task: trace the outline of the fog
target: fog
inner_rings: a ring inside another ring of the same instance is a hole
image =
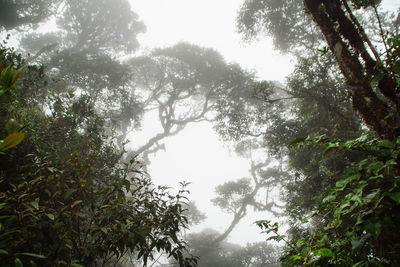
[[[202,46],[216,49],[229,62],[234,62],[249,70],[254,72],[259,80],[273,80],[283,83],[286,76],[293,70],[294,58],[273,49],[271,38],[265,38],[252,42],[245,42],[237,32],[236,27],[236,15],[243,1],[188,1],[182,0],[164,1],[131,1],[132,6],[146,25],[146,33],[139,36],[142,49],[147,50],[158,47],[166,47],[183,41]],[[191,200],[195,201],[200,210],[206,213],[207,220],[194,228],[198,231],[203,228],[213,228],[223,233],[233,216],[222,213],[220,209],[214,206],[210,201],[215,195],[214,188],[224,182],[249,176],[251,161],[236,154],[231,143],[223,142],[214,130],[211,122],[189,124],[183,132],[173,137],[165,138],[165,151],[159,151],[150,162],[149,171],[153,180],[160,184],[166,184],[172,187],[176,186],[182,180],[190,182]],[[248,242],[263,241],[264,237],[254,222],[260,219],[274,219],[270,214],[263,212],[256,214],[248,214],[235,228],[228,238],[232,242],[244,245]],[[143,128],[143,140],[158,127],[150,117]],[[131,139],[133,143],[138,143],[138,136],[133,135]]]
[[[8,264],[27,264],[32,256],[39,264],[77,264],[81,266],[280,266],[279,258],[283,256],[288,264],[355,264],[357,255],[366,255],[362,261],[397,262],[390,248],[376,250],[371,238],[379,239],[382,230],[385,240],[395,240],[396,236],[385,233],[400,217],[386,215],[390,206],[399,204],[396,180],[397,116],[392,115],[399,102],[381,86],[399,88],[398,35],[400,24],[400,4],[394,0],[373,2],[340,1],[336,7],[322,1],[316,10],[313,1],[189,0],[38,0],[34,1],[5,1],[0,4],[1,70],[2,120],[5,126],[0,147],[3,185],[0,197],[6,208],[2,212],[5,228],[12,237],[0,241],[0,254]],[[366,87],[367,97],[358,99],[354,84]],[[387,219],[373,218],[367,212],[372,206]],[[384,176],[393,186],[372,183]],[[355,255],[343,257],[339,252],[351,248]],[[329,39],[328,29],[337,34],[336,43]],[[66,244],[55,252],[51,248],[53,243]],[[377,115],[368,109],[371,102],[376,103]],[[384,199],[389,202],[373,206],[370,202]],[[341,24],[352,25],[352,32],[347,32]],[[9,217],[18,221],[16,230]],[[39,227],[36,219],[47,223]],[[337,44],[346,48],[337,52]]]

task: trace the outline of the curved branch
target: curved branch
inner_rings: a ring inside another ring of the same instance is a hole
[[[375,57],[375,59],[380,61],[380,58],[379,54],[376,49],[372,44],[370,40],[366,34],[363,28],[358,21],[352,12],[346,0],[342,0],[342,2],[346,10],[350,17],[351,21],[355,24],[363,39],[366,42],[373,53]]]
[[[226,230],[212,241],[213,244],[217,244],[219,243],[228,237],[228,235],[232,232],[235,227],[240,221],[240,220],[246,216],[247,212],[247,203],[246,205],[242,205],[242,206],[237,213],[235,213],[234,217],[229,226]]]
[[[268,211],[277,216],[282,214],[271,209],[275,206],[280,208],[283,207],[273,202],[262,204],[258,202],[254,199],[260,189],[266,186],[266,184],[260,182],[257,176],[257,172],[270,164],[271,160],[268,158],[267,160],[261,163],[255,164],[252,160],[250,171],[252,177],[255,185],[252,191],[248,195],[243,197],[243,200],[239,209],[234,213],[234,217],[231,222],[227,229],[221,234],[213,240],[212,244],[217,244],[227,238],[230,233],[232,232],[235,227],[240,221],[240,220],[246,216],[247,212],[247,207],[252,206],[258,210],[263,211]]]
[[[44,53],[48,51],[50,51],[57,47],[59,45],[56,43],[52,43],[54,44],[50,44],[45,46],[40,50],[32,57],[27,60],[27,63],[31,63],[32,62]]]

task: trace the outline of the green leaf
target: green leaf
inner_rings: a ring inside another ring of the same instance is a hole
[[[310,219],[311,218],[315,215],[313,214],[312,214],[308,216],[303,219],[302,219],[301,223],[303,223],[303,224],[308,222]]]
[[[305,242],[304,239],[299,239],[296,243],[296,247],[298,247],[298,248],[304,245]]]
[[[0,76],[0,83],[3,87],[8,88],[11,86],[12,78],[13,80],[12,73],[13,70],[10,63],[8,66],[1,71]]]
[[[23,267],[23,263],[22,262],[19,258],[15,258],[14,262],[14,266],[17,267]]]
[[[344,200],[346,201],[343,201],[339,207],[335,210],[333,216],[338,223],[340,222],[340,218],[343,212],[343,208],[344,209],[350,206],[349,200]]]
[[[392,66],[392,71],[398,74],[399,76],[400,74],[400,62],[395,62],[397,63]]]
[[[397,192],[393,193],[388,193],[388,196],[398,204],[400,204],[400,192]]]
[[[391,166],[392,165],[396,165],[397,164],[395,160],[393,159],[391,159],[385,162],[385,167]]]
[[[313,251],[313,254],[316,256],[331,257],[331,258],[334,257],[334,254],[330,249],[326,248],[323,248],[319,249],[315,251]]]
[[[328,143],[326,146],[326,147],[323,152],[322,155],[324,155],[330,151],[331,150],[335,148],[339,147],[339,142],[334,142],[336,143]]]
[[[38,254],[26,252],[22,253],[16,253],[16,255],[28,256],[31,257],[45,259],[46,257],[46,256]]]
[[[52,173],[56,172],[57,170],[57,168],[53,167],[48,167],[47,169]]]
[[[369,266],[368,262],[366,261],[362,261],[358,262],[355,264],[351,266],[353,267],[358,267],[365,266]]]
[[[0,254],[4,255],[8,255],[8,251],[4,250],[5,249],[0,249]]]
[[[369,233],[376,239],[377,239],[380,234],[381,230],[382,230],[382,226],[380,222],[375,218],[374,218],[367,221],[366,220],[365,226],[365,230]]]
[[[49,219],[54,221],[55,217],[53,214],[46,214],[46,215]]]
[[[278,242],[279,242],[285,238],[285,236],[281,235],[275,235],[277,236],[272,236],[266,239],[269,240],[274,240]]]
[[[387,148],[393,148],[394,146],[394,145],[391,141],[387,140],[379,140],[378,142],[378,146],[384,147]]]
[[[350,200],[358,203],[361,204],[363,203],[359,194],[353,194],[350,198]]]
[[[298,143],[301,143],[305,141],[307,137],[308,136],[300,136],[296,138],[290,142],[288,146],[291,147],[295,148],[296,147],[300,144]]]
[[[0,151],[4,151],[13,147],[14,147],[20,143],[21,143],[25,136],[23,133],[13,133],[9,135],[0,143]]]
[[[11,85],[14,85],[15,83],[18,79],[22,70],[22,68],[15,70],[13,70],[12,74],[12,78]]]
[[[360,173],[356,173],[356,174],[349,176],[340,180],[336,182],[336,190],[343,190],[346,186],[347,184],[354,180],[357,180],[361,178],[361,174]]]
[[[30,205],[34,207],[36,209],[40,208],[39,207],[39,201],[37,200],[30,202]]]
[[[371,172],[376,175],[378,175],[379,172],[384,168],[385,164],[381,161],[375,161],[370,164],[369,165],[367,168],[367,172],[371,173]]]
[[[73,208],[77,205],[83,202],[82,200],[79,200],[75,201],[72,205],[71,203],[71,208]]]
[[[367,204],[371,202],[373,200],[374,200],[377,195],[378,194],[380,193],[380,189],[377,189],[375,190],[371,193],[367,195],[362,198],[364,203]]]
[[[291,255],[283,259],[283,262],[286,263],[295,262],[303,259],[301,255],[297,254],[295,255]]]
[[[129,190],[131,186],[131,184],[129,180],[125,179],[123,182],[124,187],[125,185],[125,190],[128,191],[129,191]]]
[[[325,197],[322,201],[322,203],[328,203],[336,199],[336,194],[332,193],[329,194],[329,195]]]
[[[64,200],[66,200],[77,190],[75,189],[68,189],[65,194],[64,196]]]

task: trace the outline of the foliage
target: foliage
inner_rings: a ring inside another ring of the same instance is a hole
[[[317,148],[310,150],[300,149],[287,149],[287,143],[299,136],[326,134],[331,137],[342,138],[351,138],[357,136],[361,128],[360,120],[353,110],[347,95],[343,90],[344,85],[331,56],[327,55],[323,57],[299,58],[293,73],[287,79],[287,83],[285,89],[274,83],[262,82],[249,89],[247,94],[243,93],[238,97],[229,95],[219,107],[223,107],[217,118],[217,130],[226,139],[231,139],[241,141],[238,149],[242,154],[262,146],[263,148],[278,158],[285,156],[286,170],[279,175],[275,182],[274,187],[280,183],[284,185],[283,198],[286,202],[287,213],[290,217],[297,219],[317,207],[322,195],[314,193],[325,189],[327,193],[332,185],[331,175],[343,169],[349,156],[344,151],[339,155],[329,155],[321,159],[320,155],[322,151]]]
[[[198,209],[195,202],[189,201],[191,202],[183,203],[183,205],[182,205],[184,209],[183,212],[183,214],[187,219],[189,225],[195,225],[199,224],[207,218],[207,216],[202,212]]]
[[[310,137],[303,139],[314,147],[319,144],[324,144],[322,155],[326,158],[331,150],[337,153],[349,152],[357,157],[348,157],[346,167],[340,172],[330,176],[335,178],[335,184],[331,189],[330,193],[322,194],[323,198],[319,207],[312,215],[312,225],[305,237],[299,238],[290,251],[286,260],[306,264],[325,264],[367,266],[370,264],[380,266],[391,264],[396,265],[399,261],[398,255],[399,245],[397,241],[399,236],[395,226],[399,223],[398,204],[395,197],[398,193],[398,137],[388,140],[362,134],[358,138],[345,141],[320,136],[315,138]],[[391,81],[397,81],[394,85],[383,77],[388,74],[382,74],[377,82],[377,90],[382,90],[386,93],[398,86],[398,74],[396,70],[396,57],[398,49],[395,38],[388,40],[389,46],[384,63],[385,67],[382,71],[391,71]],[[299,137],[294,143],[301,141]],[[383,133],[377,130],[379,135]]]
[[[325,197],[317,210],[303,221],[303,223],[314,222],[309,228],[309,233],[304,237],[288,243],[289,250],[283,261],[295,264],[302,264],[316,266],[330,264],[335,265],[370,266],[368,265],[380,266],[399,263],[398,251],[400,247],[397,226],[400,222],[399,205],[399,198],[400,192],[397,160],[398,160],[400,140],[382,140],[367,135],[363,135],[356,139],[345,141],[323,137],[298,139],[292,144],[297,146],[302,142],[310,147],[324,146],[324,154],[334,153],[341,150],[352,151],[364,155],[360,161],[350,162],[342,175],[338,177],[334,187]],[[277,235],[277,224],[273,225],[268,222],[260,222],[259,226],[274,234],[270,239],[281,240],[286,238],[281,235]]]
[[[222,209],[232,213],[237,211],[243,204],[244,201],[246,201],[246,197],[253,191],[250,184],[250,179],[243,178],[236,181],[229,181],[221,185],[217,186],[215,190],[218,196],[212,200],[213,204],[217,205]]]
[[[219,112],[219,100],[228,94],[235,92],[239,93],[253,82],[254,78],[253,74],[246,71],[236,64],[227,63],[219,53],[212,49],[186,43],[179,43],[173,46],[161,49],[155,49],[148,54],[133,58],[128,63],[132,84],[137,90],[142,107],[147,111],[154,111],[154,115],[158,116],[159,124],[161,131],[150,138],[148,142],[136,149],[135,153],[141,153],[145,158],[149,153],[153,153],[164,147],[158,143],[166,137],[177,134],[181,131],[190,123],[214,119],[215,111]]]
[[[1,104],[3,104],[4,98],[11,95],[16,88],[15,84],[19,76],[21,69],[16,70],[12,68],[11,64],[4,68],[1,61],[0,64],[0,98]],[[23,132],[21,134],[19,124],[14,120],[10,118],[5,125],[6,131],[7,129],[8,135],[2,140],[0,140],[0,154],[4,154],[4,150],[5,151],[21,143],[25,136]],[[0,57],[2,58],[6,51],[2,49],[0,52]]]
[[[388,38],[387,43],[388,41],[388,46],[387,57],[385,61],[385,62],[387,66],[396,77],[397,81],[397,88],[400,88],[400,36],[398,33],[397,35],[393,35]]]
[[[24,25],[31,24],[36,24],[46,19],[50,16],[56,12],[57,7],[61,0],[19,0],[13,1],[9,0],[5,0],[0,2],[0,26],[10,29]]]
[[[129,128],[138,127],[143,112],[143,108],[138,101],[136,91],[131,85],[132,77],[121,58],[126,58],[138,49],[139,45],[137,38],[139,34],[145,32],[145,26],[138,18],[137,14],[132,11],[129,2],[125,0],[111,1],[99,1],[87,0],[83,1],[65,0],[55,14],[55,24],[51,31],[43,31],[31,29],[25,33],[21,33],[20,47],[28,58],[28,62],[38,62],[44,66],[43,71],[49,78],[46,85],[39,89],[41,96],[46,96],[48,87],[56,88],[58,92],[68,92],[73,88],[79,95],[82,91],[91,97],[97,113],[103,116],[110,128],[115,128],[120,135],[119,142],[121,148]]]
[[[178,237],[179,231],[187,225],[187,219],[182,213],[184,208],[181,204],[187,192],[184,185],[176,195],[170,195],[165,187],[156,188],[137,166],[135,160],[122,166],[119,162],[122,154],[116,147],[113,138],[104,133],[104,120],[95,113],[90,96],[85,95],[75,96],[71,93],[61,94],[53,92],[47,99],[47,110],[45,111],[31,101],[29,94],[12,94],[6,99],[2,97],[1,121],[8,121],[7,128],[0,131],[2,135],[8,130],[15,129],[16,122],[24,126],[25,140],[16,147],[0,157],[0,254],[2,265],[7,266],[37,265],[42,266],[85,266],[116,263],[127,253],[133,253],[146,264],[147,260],[154,257],[155,250],[164,252],[178,261],[180,265],[193,265],[196,259],[183,257],[186,244]],[[22,77],[21,84],[16,78],[7,85],[18,84],[22,91],[30,91],[29,78]],[[2,82],[17,72],[11,68],[12,62],[5,70],[8,76],[2,75]],[[7,52],[10,57],[1,61],[19,58],[15,54]],[[29,68],[25,75],[30,76],[34,70],[41,69]]]
[[[262,135],[266,130],[269,125],[269,122],[276,118],[276,114],[282,106],[281,103],[277,102],[272,104],[270,101],[273,97],[280,97],[278,86],[272,82],[261,81],[263,82],[253,82],[237,90],[231,90],[224,93],[218,98],[216,107],[217,113],[216,117],[215,128],[224,140],[230,140],[239,141],[244,139],[249,136],[253,138]]]
[[[66,0],[66,7],[63,15],[57,20],[61,27],[67,35],[65,41],[71,42],[71,47],[79,49],[100,50],[106,49],[107,53],[123,51],[133,51],[137,49],[139,45],[136,38],[137,34],[145,31],[145,27],[143,23],[138,21],[138,17],[131,9],[129,2],[124,0],[109,1],[103,0],[91,1],[93,0],[85,0],[81,1],[75,0]]]
[[[381,64],[381,57],[377,49],[372,43],[352,11],[348,6],[347,1],[322,1],[305,0],[304,5],[323,34],[327,44],[334,57],[345,79],[347,86],[346,90],[351,97],[354,110],[358,112],[366,125],[372,129],[380,136],[384,138],[393,139],[397,137],[397,132],[398,118],[389,115],[393,112],[392,107],[396,105],[395,112],[398,112],[397,108],[397,104],[399,100],[396,78],[391,75],[390,71],[385,65]],[[382,40],[382,45],[386,47],[386,34],[382,31],[381,21],[375,5],[374,8],[380,27],[380,36]],[[374,84],[372,80],[378,76],[377,82]]]
[[[288,80],[286,90],[293,99],[290,104],[292,109],[280,116],[266,120],[264,125],[271,125],[263,133],[265,144],[276,153],[286,151],[288,170],[292,177],[285,183],[286,208],[291,228],[286,236],[278,234],[278,225],[260,220],[259,225],[277,241],[285,240],[287,246],[284,261],[292,265],[335,266],[372,266],[398,265],[398,244],[399,232],[395,226],[399,224],[398,190],[398,115],[399,104],[398,35],[387,31],[390,27],[384,24],[388,22],[379,12],[380,1],[347,1],[303,0],[304,5],[297,1],[245,1],[238,18],[239,30],[247,37],[253,37],[264,33],[271,34],[277,47],[284,51],[289,50],[298,56],[298,66]],[[366,35],[373,21],[360,22],[353,5],[361,15],[373,12],[378,30],[371,36]],[[309,147],[297,145],[295,149],[284,149],[291,139],[293,144],[306,143]],[[322,36],[326,38],[327,48],[316,50],[322,43]],[[295,30],[302,23],[311,27],[301,30]],[[279,40],[286,40],[288,45],[282,45]],[[289,24],[293,30],[284,31]],[[360,115],[362,124],[357,116],[352,110]],[[266,101],[273,103],[270,96]],[[321,33],[315,32],[318,27]]]
[[[303,11],[302,0],[296,0],[281,1],[277,0],[265,0],[259,1],[245,0],[238,14],[237,23],[238,32],[243,35],[245,39],[253,39],[261,35],[267,35],[272,37],[274,42],[275,47],[285,52],[292,51],[300,47],[306,47],[313,48],[317,47],[321,40],[321,36],[312,24],[312,20],[308,17],[302,15]]]
[[[36,32],[32,31],[26,34],[27,41],[25,43],[28,49],[36,48],[38,50],[32,52],[45,51],[51,47],[55,42],[62,50],[69,49],[76,51],[88,50],[92,52],[101,50],[101,51],[109,54],[112,52],[118,53],[121,51],[135,51],[138,47],[137,34],[145,31],[145,25],[138,20],[137,14],[132,11],[128,1],[122,0],[117,0],[112,2],[101,0],[94,1],[90,0],[79,1],[73,0],[41,0],[37,1],[29,0],[26,4],[13,3],[19,14],[25,12],[27,17],[31,18],[35,17],[33,5],[39,6],[43,10],[56,17],[57,28],[49,32]],[[33,23],[39,23],[35,19]]]
[[[264,242],[250,243],[242,246],[223,241],[216,244],[211,241],[221,234],[211,229],[206,229],[198,233],[190,234],[187,239],[189,244],[190,250],[193,255],[199,256],[198,266],[201,267],[241,267],[245,266],[252,267],[265,267],[269,266],[272,267],[279,266],[278,257],[279,250],[278,248]]]

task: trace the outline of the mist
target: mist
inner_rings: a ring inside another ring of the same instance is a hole
[[[55,0],[9,1],[0,2],[1,71],[0,82],[1,120],[0,169],[0,262],[5,266],[181,266],[233,267],[256,266],[360,266],[394,264],[399,262],[399,232],[396,225],[400,222],[398,176],[399,43],[400,5],[393,0],[373,1],[275,1],[227,0],[221,1],[169,0]]]

